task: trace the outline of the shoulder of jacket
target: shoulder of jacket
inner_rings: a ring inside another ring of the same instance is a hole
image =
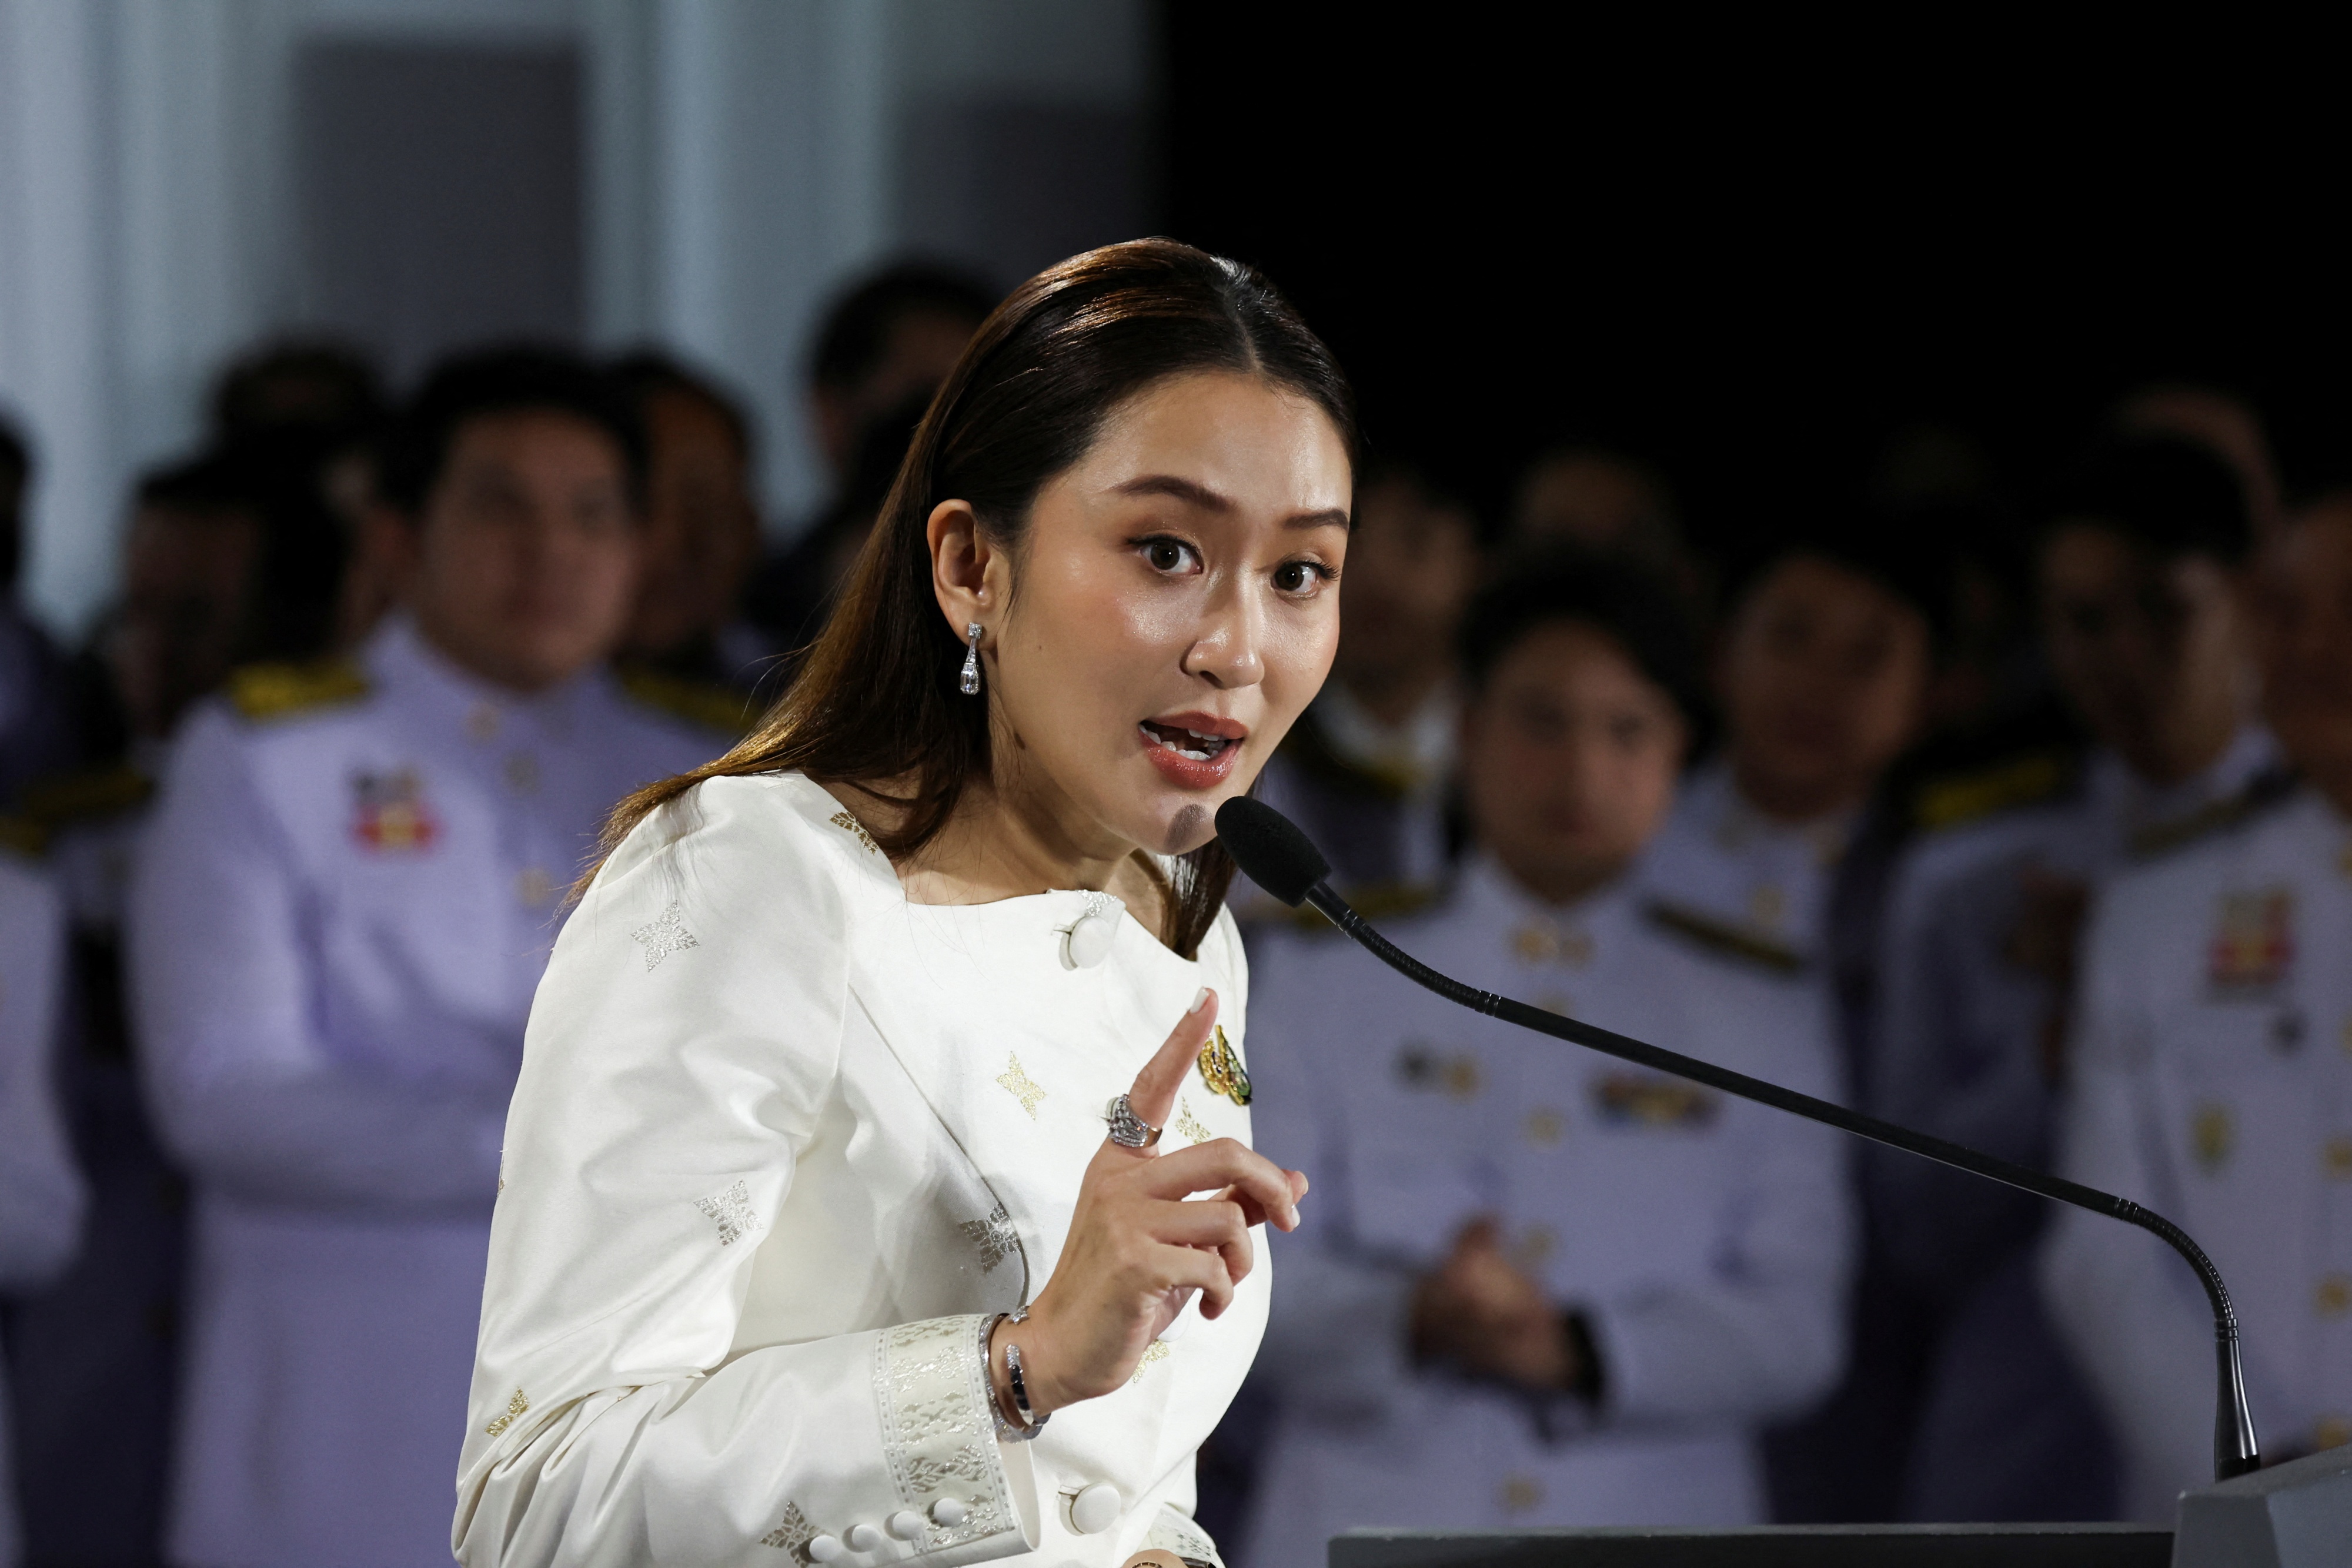
[[[1643,904],[1641,913],[1646,924],[1710,956],[1788,978],[1801,975],[1807,967],[1804,958],[1792,948],[1743,925],[1664,898],[1652,897]]]
[[[370,696],[373,687],[366,673],[352,661],[339,658],[306,663],[268,663],[243,666],[230,675],[226,693],[232,710],[250,724],[274,724],[324,711],[350,706]]]
[[[2000,812],[2053,802],[2074,789],[2081,770],[2081,757],[2071,747],[2049,747],[1979,767],[1931,777],[1915,785],[1910,800],[1912,823],[1922,832],[1939,833],[1985,821]]]
[[[26,789],[12,820],[44,836],[79,823],[108,818],[139,808],[152,800],[157,787],[154,779],[125,760],[36,779]]]
[[[2126,847],[2134,861],[2150,862],[2216,838],[2268,814],[2295,793],[2295,780],[2285,769],[2269,769],[2256,776],[2238,791],[2178,818],[2140,828],[2131,834]]]
[[[1277,749],[1276,756],[1302,777],[1344,796],[1382,803],[1401,802],[1411,790],[1407,779],[1367,767],[1343,757],[1336,750],[1311,710],[1299,716]]]
[[[740,738],[755,726],[759,716],[750,699],[740,693],[717,683],[685,678],[643,666],[622,665],[614,672],[621,692],[627,700],[637,706],[730,738]]]

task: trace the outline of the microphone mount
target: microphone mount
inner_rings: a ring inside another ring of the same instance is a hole
[[[2159,1238],[2189,1263],[2205,1291],[2214,1319],[2218,1377],[2214,1464],[2217,1481],[2260,1469],[2262,1458],[2244,1385],[2238,1325],[2231,1299],[2219,1270],[2199,1244],[2175,1223],[2131,1200],[2031,1169],[1977,1150],[1461,983],[1424,965],[1387,940],[1330,887],[1328,863],[1299,830],[1270,807],[1245,796],[1225,801],[1216,817],[1220,836],[1251,879],[1287,904],[1307,903],[1382,962],[1422,987],[1484,1015],[1822,1124],[1994,1181],[2134,1225]]]

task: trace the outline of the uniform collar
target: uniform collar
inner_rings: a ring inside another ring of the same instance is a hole
[[[1480,848],[1468,855],[1458,884],[1457,905],[1469,923],[1515,924],[1533,920],[1586,927],[1618,913],[1632,898],[1633,875],[1623,874],[1583,898],[1568,904],[1553,904],[1536,896],[1517,881],[1490,853]]]
[[[2088,799],[2100,815],[2127,832],[2183,820],[2214,802],[2230,799],[2247,789],[2258,777],[2281,766],[2282,758],[2275,741],[2264,727],[2251,724],[2242,727],[2219,758],[2203,771],[2171,786],[2153,786],[2134,771],[2118,754],[2103,747],[2090,758],[2086,780]]]
[[[1695,771],[1683,789],[1697,821],[1718,847],[1730,851],[1779,841],[1795,841],[1809,848],[1819,863],[1828,866],[1842,857],[1864,815],[1862,807],[1853,807],[1801,823],[1790,823],[1769,816],[1748,800],[1737,786],[1727,757],[1717,757]]]
[[[587,706],[610,680],[601,664],[545,691],[526,695],[488,681],[460,667],[425,638],[409,614],[395,612],[372,634],[361,658],[383,688],[423,708],[437,722],[475,740],[487,742],[526,736],[541,740],[562,740],[576,732]]]
[[[1453,764],[1459,703],[1451,685],[1438,686],[1411,716],[1394,727],[1381,723],[1337,682],[1327,686],[1315,704],[1315,718],[1332,754],[1354,767],[1391,780],[1405,794],[1419,794],[1443,783]]]

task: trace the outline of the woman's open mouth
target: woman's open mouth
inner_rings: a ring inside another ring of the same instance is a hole
[[[1148,756],[1172,780],[1189,788],[1213,788],[1228,777],[1238,758],[1247,729],[1235,721],[1202,714],[1180,714],[1166,719],[1150,719],[1139,722],[1138,730]]]

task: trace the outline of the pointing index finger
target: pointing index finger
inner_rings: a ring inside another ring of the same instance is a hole
[[[1181,1018],[1166,1041],[1139,1073],[1129,1094],[1135,1113],[1151,1126],[1163,1126],[1169,1119],[1186,1072],[1214,1026],[1220,1003],[1214,990],[1203,987],[1196,995],[1192,1009]]]

